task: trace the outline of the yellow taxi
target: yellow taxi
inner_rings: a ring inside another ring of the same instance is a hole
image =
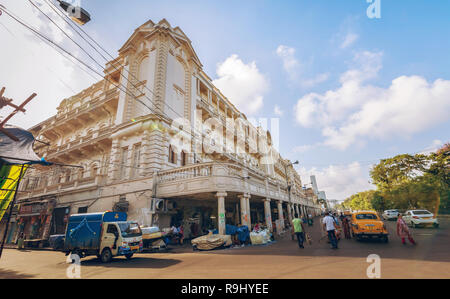
[[[352,213],[351,219],[351,229],[352,237],[356,238],[358,241],[364,238],[377,238],[381,240],[386,243],[388,242],[388,238],[389,234],[385,225],[376,212],[372,211],[360,211]]]

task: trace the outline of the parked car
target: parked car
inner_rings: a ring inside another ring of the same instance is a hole
[[[364,238],[377,238],[381,240],[386,243],[388,242],[388,238],[389,234],[385,225],[376,212],[372,211],[359,211],[353,213],[351,219],[351,231],[352,237],[356,238],[358,241]]]
[[[398,214],[399,214],[398,210],[392,209],[394,210],[387,210],[383,212],[382,217],[385,220],[394,220],[398,218]]]
[[[403,217],[404,221],[409,225],[413,227],[426,226],[432,226],[436,228],[439,227],[439,223],[437,218],[435,217],[433,213],[432,213],[427,210],[410,210],[406,211]]]
[[[64,248],[65,235],[61,234],[59,235],[51,235],[49,238],[49,244],[51,248],[56,251],[62,251]]]

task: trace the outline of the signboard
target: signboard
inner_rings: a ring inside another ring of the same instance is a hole
[[[46,209],[46,205],[40,204],[35,204],[33,205],[22,205],[20,208],[20,210],[19,215],[34,214],[38,214],[40,213]]]

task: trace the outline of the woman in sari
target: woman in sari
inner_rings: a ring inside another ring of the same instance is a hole
[[[348,217],[344,216],[342,219],[342,224],[344,232],[345,238],[347,239],[351,239],[350,230],[349,220]]]
[[[411,233],[406,223],[403,219],[401,214],[398,214],[397,227],[397,234],[402,240],[402,244],[405,245],[406,245],[405,237],[406,238],[408,238],[409,242],[414,245],[416,245],[416,243],[412,237]]]

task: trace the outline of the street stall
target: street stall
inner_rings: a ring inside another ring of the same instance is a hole
[[[165,241],[164,240],[165,233],[161,231],[158,227],[143,227],[141,228],[142,232],[142,236],[144,253],[146,251],[156,251],[167,250],[167,245]]]
[[[20,182],[25,174],[26,170],[32,165],[38,164],[47,166],[51,164],[38,157],[32,148],[35,140],[33,135],[29,132],[20,128],[9,126],[5,126],[5,120],[1,123],[0,138],[0,221],[8,210],[6,224],[3,230],[3,237],[0,250],[0,256],[1,256],[8,232],[9,224],[15,203]],[[31,230],[37,231],[37,216],[32,224]]]
[[[216,249],[225,248],[231,246],[232,244],[231,236],[229,235],[224,235],[214,234],[210,233],[210,234],[196,238],[191,241],[193,248],[194,251],[198,250],[203,251],[213,250]]]

